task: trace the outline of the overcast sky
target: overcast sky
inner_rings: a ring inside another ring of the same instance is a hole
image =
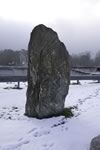
[[[67,48],[70,53],[78,53],[86,51],[89,51],[94,52],[100,50],[100,0],[0,0],[0,49],[4,49],[9,48],[17,50],[24,49],[22,48],[27,49],[27,46],[29,41],[30,33],[34,27],[38,24],[44,24],[48,26],[53,28],[58,33],[59,37],[65,44]]]

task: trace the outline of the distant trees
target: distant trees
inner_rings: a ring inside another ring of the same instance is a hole
[[[73,67],[77,67],[75,66],[79,67],[83,67],[82,66],[86,67],[99,66],[100,66],[100,51],[98,51],[95,56],[96,57],[91,57],[91,53],[89,52],[87,52],[79,54],[76,55],[76,54],[71,55],[70,58],[71,66]]]
[[[94,63],[96,66],[100,66],[100,49],[96,54],[95,58]]]
[[[0,50],[0,65],[7,66],[16,66],[20,65],[23,66],[21,65],[27,66],[28,62],[28,57],[27,50],[21,49],[20,51],[16,50],[16,51],[10,49],[6,49],[4,50]],[[91,53],[89,52],[82,53],[78,54],[74,54],[70,56],[70,63],[72,67],[82,67],[80,66],[89,67],[96,66],[100,66],[100,49],[93,58],[92,56],[91,58]]]
[[[20,65],[27,65],[28,61],[28,57],[27,50],[22,49],[22,50],[19,51],[19,53],[20,61],[19,59]]]
[[[0,65],[1,65],[5,66],[3,65],[9,66],[7,65],[12,66],[23,65],[27,65],[27,51],[26,50],[16,51],[9,49],[4,49],[6,50],[1,50],[0,53]]]

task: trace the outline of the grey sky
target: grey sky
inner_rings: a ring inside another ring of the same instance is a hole
[[[59,37],[65,44],[67,48],[70,53],[77,53],[85,51],[89,51],[94,52],[100,50],[100,0],[41,0],[9,0],[0,0],[0,49],[4,49],[9,48],[17,50],[23,49],[23,48],[27,49],[27,47],[31,30],[33,29],[36,24],[42,23],[48,26],[53,28],[58,33]]]

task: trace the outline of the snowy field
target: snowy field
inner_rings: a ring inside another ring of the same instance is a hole
[[[27,85],[24,83],[20,84],[23,89],[19,90],[10,88],[14,87],[15,83],[10,84],[0,83],[0,150],[89,150],[89,147],[91,139],[99,134],[100,134],[100,83],[98,83],[91,81],[85,81],[78,85],[73,85],[71,84],[69,89],[69,93],[66,99],[65,106],[73,106],[76,108],[72,111],[74,112],[74,117],[67,119],[62,116],[58,117],[52,117],[54,118],[40,120],[33,118],[29,118],[25,116],[24,115],[24,111],[26,99],[26,93]]]

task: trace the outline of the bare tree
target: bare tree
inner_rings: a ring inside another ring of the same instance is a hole
[[[100,49],[96,54],[94,61],[95,66],[100,66]]]
[[[88,67],[93,66],[93,58],[92,60],[90,52],[84,52],[86,53],[82,53],[78,55],[75,54],[71,56],[71,64],[73,67],[77,67],[75,66],[79,67],[81,66]]]

